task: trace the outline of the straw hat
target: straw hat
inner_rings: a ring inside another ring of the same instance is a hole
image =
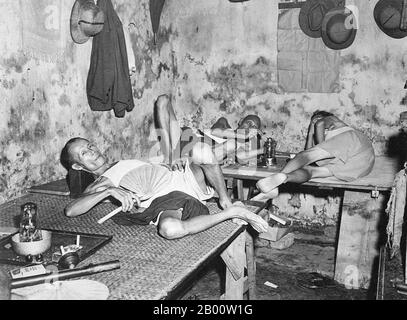
[[[343,6],[343,2],[339,0],[307,0],[301,8],[299,15],[299,25],[302,31],[307,35],[313,38],[321,38],[321,32],[322,22],[325,15],[328,11],[334,8],[339,6]]]
[[[384,33],[393,38],[399,39],[407,36],[407,30],[401,30],[400,26],[402,15],[402,1],[396,0],[379,0],[374,9],[374,18],[378,26]]]
[[[357,33],[357,29],[349,25],[352,19],[356,19],[352,11],[347,8],[336,8],[329,11],[325,16],[322,23],[322,39],[326,46],[330,48],[335,50],[339,50],[344,49],[350,46],[354,41]]]
[[[400,121],[406,121],[407,119],[407,111],[403,111],[405,112],[401,112],[400,115]]]
[[[70,24],[70,28],[71,34],[73,41],[79,44],[85,43],[89,38],[97,34],[102,31],[104,24],[105,16],[102,10],[97,6],[95,4],[93,0],[76,0],[72,9],[71,13]]]

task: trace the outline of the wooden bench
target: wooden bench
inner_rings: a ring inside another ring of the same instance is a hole
[[[20,214],[20,205],[29,201],[37,203],[42,228],[75,232],[112,235],[113,239],[98,251],[80,263],[78,267],[93,263],[100,263],[119,259],[121,265],[120,269],[88,276],[91,279],[99,281],[107,285],[110,291],[109,299],[134,299],[151,300],[180,298],[193,283],[200,271],[214,259],[220,256],[226,264],[226,272],[224,300],[243,300],[243,294],[247,291],[250,299],[255,299],[255,265],[252,239],[246,230],[246,226],[237,225],[230,221],[226,221],[207,230],[197,234],[174,240],[167,240],[159,236],[155,226],[121,226],[116,224],[110,219],[100,225],[96,221],[113,210],[116,206],[110,203],[100,203],[85,215],[73,218],[69,218],[64,215],[64,208],[71,199],[67,196],[44,194],[35,192],[6,203],[0,205],[0,227],[15,227]],[[211,214],[221,212],[216,203],[207,203]],[[8,271],[17,267],[3,264],[0,268]]]
[[[344,193],[340,221],[340,226],[335,265],[335,280],[352,288],[368,288],[378,255],[380,234],[379,225],[383,216],[388,193],[391,189],[395,175],[401,168],[395,159],[382,156],[377,157],[372,172],[367,176],[352,182],[345,182],[332,178],[315,179],[303,184],[307,186],[328,190],[341,189]],[[222,171],[230,187],[231,181],[235,180],[237,186],[239,199],[243,199],[243,180],[258,180],[280,171],[287,160],[280,158],[275,167],[263,168],[235,165],[223,167]]]

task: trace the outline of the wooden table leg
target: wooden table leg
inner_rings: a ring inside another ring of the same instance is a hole
[[[339,235],[335,267],[335,280],[343,284],[348,288],[368,288],[370,283],[375,260],[378,255],[378,248],[379,232],[378,227],[380,215],[384,213],[384,206],[385,198],[382,194],[377,198],[372,198],[370,192],[363,192],[351,191],[345,190]]]
[[[249,300],[256,300],[256,265],[254,247],[254,240],[252,236],[246,230],[246,259],[248,284],[248,288]]]
[[[243,181],[242,179],[238,179],[236,180],[237,188],[237,194],[238,200],[243,201],[244,201],[244,196]]]
[[[232,198],[233,194],[233,187],[234,179],[232,178],[227,178],[226,181],[226,186],[229,197]]]
[[[245,243],[246,237],[246,232],[242,232],[228,247],[221,255],[222,258],[226,265],[226,273],[225,294],[224,296],[225,300],[243,300],[244,286],[245,277],[244,276],[244,271],[246,263]]]

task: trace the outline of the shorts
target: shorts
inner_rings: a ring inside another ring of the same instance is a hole
[[[372,171],[375,160],[374,150],[371,142],[369,138],[361,132],[350,128],[349,129],[330,138],[315,146],[315,148],[320,148],[330,153],[335,158],[317,161],[316,164],[321,167],[326,167],[337,179],[349,182],[367,175]]]

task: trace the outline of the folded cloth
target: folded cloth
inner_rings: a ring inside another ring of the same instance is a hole
[[[318,166],[326,167],[337,179],[349,182],[367,175],[371,172],[375,161],[375,155],[372,143],[368,137],[361,132],[350,127],[343,127],[327,132],[325,140],[321,143],[316,145],[315,148],[323,149],[332,155],[333,158],[324,159],[316,162]]]
[[[161,212],[168,210],[175,210],[182,209],[182,215],[181,220],[186,220],[196,216],[209,214],[208,208],[198,200],[187,194],[179,191],[174,191],[162,196],[154,199],[151,204],[147,209],[140,213],[122,212],[111,218],[116,224],[129,226],[137,224],[138,225],[147,225],[151,222],[155,222]]]

